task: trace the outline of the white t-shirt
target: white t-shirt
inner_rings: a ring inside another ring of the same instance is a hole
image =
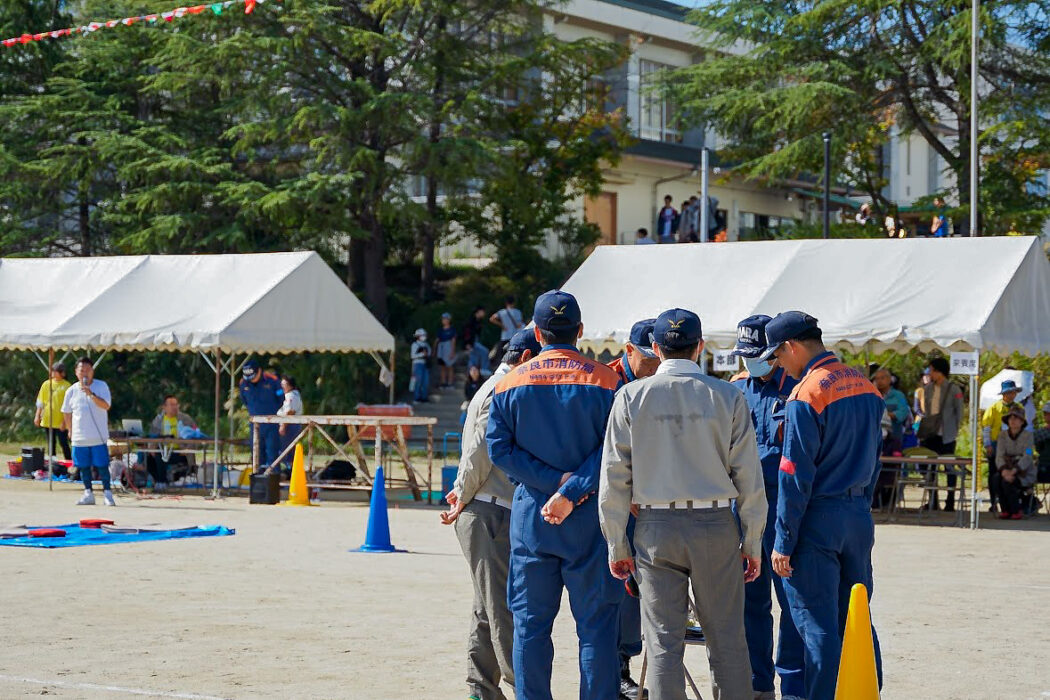
[[[497,314],[502,326],[501,341],[508,341],[513,338],[514,334],[523,327],[522,315],[520,310],[516,308],[509,309],[505,308],[500,310]]]
[[[71,443],[76,447],[87,447],[106,444],[108,437],[108,412],[98,407],[95,403],[84,391],[81,383],[75,382],[66,393],[61,411],[72,415]],[[104,381],[96,379],[89,386],[92,393],[108,404],[111,403],[111,391]]]
[[[284,401],[282,407],[277,411],[277,415],[283,416],[292,414],[301,416],[304,412],[301,396],[299,390],[292,390],[284,395]]]

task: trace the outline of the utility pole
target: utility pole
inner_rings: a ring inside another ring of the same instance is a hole
[[[831,136],[830,132],[823,132],[824,156],[823,209],[823,238],[828,239],[830,235],[830,176],[831,162]]]
[[[708,242],[709,220],[709,150],[705,145],[701,152],[701,208],[699,224],[699,240],[704,243]]]
[[[978,159],[979,155],[978,134],[978,51],[979,29],[979,0],[972,0],[971,19],[971,80],[970,113],[971,130],[970,141],[970,236],[975,238],[978,234],[978,199],[979,195],[978,178]]]

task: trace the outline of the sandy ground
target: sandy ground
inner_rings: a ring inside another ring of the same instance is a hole
[[[121,497],[117,509],[75,507],[76,487],[64,486],[50,494],[42,483],[0,481],[1,524],[57,524],[103,514],[123,525],[163,524],[173,526],[220,523],[237,529],[233,537],[50,550],[0,547],[4,583],[0,616],[4,647],[0,660],[0,698],[43,695],[67,698],[171,697],[176,698],[321,698],[464,699],[465,640],[471,595],[467,569],[451,529],[439,526],[436,508],[391,507],[393,542],[410,553],[391,555],[350,553],[363,541],[368,511],[363,505],[327,503],[318,509],[251,506],[241,497],[212,502],[196,497],[150,500]],[[1043,517],[1019,523],[994,524],[981,532],[911,522],[879,525],[875,552],[876,582],[873,615],[882,640],[886,672],[885,700],[1050,698],[1050,538],[1050,519]],[[567,603],[556,629],[555,698],[577,697],[576,648]],[[688,657],[689,668],[710,698],[706,660],[701,649],[692,649]]]

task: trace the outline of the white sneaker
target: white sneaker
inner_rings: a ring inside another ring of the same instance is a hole
[[[104,502],[106,506],[116,506],[116,503],[112,491],[108,490],[104,492]]]
[[[95,499],[92,491],[88,490],[85,490],[83,496],[77,501],[76,505],[95,505]]]

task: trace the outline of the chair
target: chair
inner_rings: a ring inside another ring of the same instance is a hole
[[[1034,489],[1036,499],[1042,502],[1045,511],[1050,515],[1050,465],[1045,465],[1039,464],[1037,467],[1037,478]]]
[[[642,661],[638,684],[638,697],[643,697],[645,693],[645,684],[647,669],[647,650],[643,647],[643,652]],[[703,700],[702,695],[692,678],[687,668],[683,666],[687,683],[694,693],[696,700]],[[690,592],[687,599],[690,613],[694,618],[698,619],[698,613],[696,605]],[[706,639],[692,639],[687,636],[685,640],[685,646],[706,646]]]

